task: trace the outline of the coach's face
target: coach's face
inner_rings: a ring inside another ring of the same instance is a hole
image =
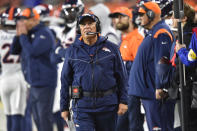
[[[147,17],[146,13],[139,13],[139,20],[141,23],[139,24],[145,28],[145,29],[149,29],[150,23],[148,16]]]
[[[96,22],[92,19],[87,17],[86,18],[85,17],[79,25],[82,37],[84,38],[91,37],[95,37],[96,33],[95,35],[89,35],[86,33],[91,32],[97,32],[96,26]]]

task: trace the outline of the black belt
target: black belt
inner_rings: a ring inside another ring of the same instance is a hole
[[[90,92],[83,91],[83,96],[88,97],[96,97],[94,98],[103,97],[109,95],[110,95],[116,92],[116,88],[114,87],[106,91],[102,91]]]

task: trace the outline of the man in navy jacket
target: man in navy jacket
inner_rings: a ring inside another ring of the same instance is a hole
[[[127,91],[126,93],[127,77],[126,72],[118,47],[114,44],[108,41],[106,37],[99,36],[100,29],[99,20],[95,15],[91,14],[85,14],[80,16],[78,20],[79,32],[82,36],[74,42],[66,51],[65,59],[63,68],[61,76],[61,96],[60,103],[62,113],[62,117],[66,120],[69,114],[69,90],[73,87],[77,87],[81,90],[80,94],[83,95],[77,99],[74,99],[72,106],[72,109],[74,113],[74,120],[77,131],[83,130],[92,131],[114,131],[115,126],[117,117],[117,114],[121,115],[125,113],[128,109],[127,104]],[[77,90],[73,90],[74,93]],[[74,96],[70,96],[71,98]]]
[[[52,109],[55,89],[56,85],[57,77],[57,69],[56,64],[51,63],[50,55],[52,48],[55,43],[54,37],[51,31],[46,27],[42,23],[41,25],[39,19],[39,15],[34,9],[28,8],[21,13],[20,19],[17,23],[17,35],[14,39],[13,44],[13,52],[17,53],[21,51],[22,57],[25,60],[23,65],[26,72],[26,79],[31,86],[30,91],[30,97],[32,109],[33,117],[35,121],[38,131],[53,131],[52,116]]]
[[[145,2],[139,9],[141,24],[144,28],[148,29],[149,31],[148,33],[139,47],[139,48],[131,69],[129,79],[129,89],[128,94],[133,96],[140,97],[142,100],[143,105],[145,109],[145,112],[149,129],[149,131],[155,130],[162,131],[172,131],[174,123],[174,108],[175,102],[171,100],[165,100],[166,94],[163,89],[169,88],[169,80],[170,76],[168,76],[168,71],[170,71],[170,62],[165,59],[170,59],[170,52],[172,44],[175,40],[172,33],[169,28],[163,20],[161,20],[161,10],[157,4],[153,2]]]

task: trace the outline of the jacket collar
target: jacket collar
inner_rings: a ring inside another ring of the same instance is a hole
[[[157,28],[157,27],[165,22],[166,21],[162,20],[160,21],[153,26],[151,30],[153,30]]]
[[[146,35],[146,37],[149,33],[150,34],[154,33],[155,29],[156,31],[157,29],[160,25],[166,23],[164,22],[166,21],[162,20],[160,21],[153,26],[152,29],[150,29]]]
[[[83,42],[84,41],[80,39],[80,35],[78,37],[77,35],[77,40],[76,40],[74,44],[73,42],[73,46],[80,48],[82,45],[82,47],[86,46],[90,46],[86,44]],[[106,37],[98,36],[98,38],[95,44],[91,46],[100,46],[102,42],[103,43],[108,39]]]

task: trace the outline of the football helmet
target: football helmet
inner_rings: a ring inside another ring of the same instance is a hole
[[[158,3],[161,9],[162,15],[161,13],[161,18],[165,18],[169,16],[172,16],[173,12],[173,0],[160,0],[160,2]]]
[[[16,21],[19,15],[20,15],[21,9],[20,8],[12,7],[8,7],[5,11],[1,13],[0,18],[0,24],[3,26],[16,26]]]
[[[51,10],[52,12],[53,6],[52,5],[42,4],[35,6],[34,8],[38,13],[40,15],[40,19],[41,21],[45,21],[46,18],[50,16]]]
[[[76,25],[76,23],[78,16],[82,15],[84,11],[84,5],[81,0],[66,0],[66,1],[62,6],[61,17],[64,18],[65,22],[66,25],[71,28],[72,27],[75,25]]]

